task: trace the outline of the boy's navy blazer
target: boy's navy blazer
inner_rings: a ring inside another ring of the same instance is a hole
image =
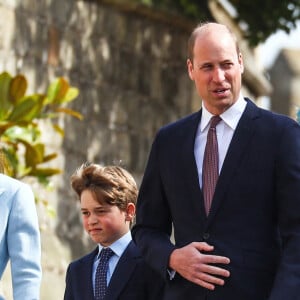
[[[136,245],[131,241],[120,258],[109,283],[105,299],[108,300],[151,300],[157,300],[162,299],[163,285],[163,281],[159,274],[155,273],[148,265],[146,265]],[[68,268],[66,276],[66,286],[64,300],[93,300],[94,298],[92,280],[92,269],[95,257],[98,253],[98,246],[96,249],[87,255],[71,263]]]

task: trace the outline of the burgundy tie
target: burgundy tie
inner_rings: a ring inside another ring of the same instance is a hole
[[[107,278],[108,262],[110,258],[110,257],[114,255],[114,252],[109,248],[103,248],[100,253],[100,256],[98,266],[96,271],[95,286],[95,300],[103,300],[105,296],[107,288]]]
[[[210,209],[214,193],[217,180],[219,175],[218,168],[219,157],[218,156],[218,145],[216,131],[216,126],[222,119],[218,116],[213,116],[210,121],[210,125],[207,136],[207,140],[204,154],[202,174],[202,180],[205,210],[208,216]]]

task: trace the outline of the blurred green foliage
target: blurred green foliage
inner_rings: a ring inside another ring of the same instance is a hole
[[[296,27],[296,22],[300,20],[300,0],[279,0],[281,1],[267,0],[262,1],[260,0],[223,0],[218,2],[227,4],[226,6],[232,15],[236,23],[240,24],[246,38],[253,47],[264,41],[272,34],[281,29],[287,33],[292,29]],[[197,22],[204,21],[214,21],[209,8],[209,4],[210,0],[205,1],[193,0],[134,0],[135,2],[139,2],[149,6],[178,14],[186,17]]]
[[[64,130],[58,124],[58,117],[62,114],[67,114],[82,120],[82,115],[78,112],[66,107],[66,104],[74,100],[78,96],[79,92],[77,88],[70,86],[67,80],[61,77],[56,79],[49,85],[45,94],[36,94],[26,95],[28,84],[27,80],[24,75],[20,74],[13,76],[7,72],[3,72],[0,76],[0,145],[2,153],[2,157],[5,164],[5,173],[17,179],[21,179],[27,176],[32,176],[38,179],[40,183],[48,185],[50,177],[61,172],[59,168],[46,167],[48,163],[57,157],[57,153],[47,153],[47,147],[42,141],[42,133],[41,120],[49,120],[57,134],[64,135]]]

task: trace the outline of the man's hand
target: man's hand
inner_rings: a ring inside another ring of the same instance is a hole
[[[230,262],[229,258],[221,256],[207,254],[202,252],[209,252],[213,250],[213,246],[210,245],[204,242],[192,242],[186,246],[178,249],[174,250],[171,254],[169,262],[169,267],[179,273],[183,277],[188,280],[192,282],[210,290],[214,290],[215,285],[224,285],[224,280],[218,276],[229,277],[230,275],[229,271],[225,269],[212,265],[213,264],[229,264]]]

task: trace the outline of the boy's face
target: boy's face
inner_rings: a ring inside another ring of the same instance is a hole
[[[134,215],[135,211],[135,207],[133,203],[128,204],[127,211],[121,211],[117,206],[113,206],[106,204],[102,205],[95,199],[93,194],[88,190],[84,190],[81,195],[80,199],[83,225],[85,230],[90,236],[95,243],[98,243],[105,247],[110,245],[121,237],[129,231],[130,226],[130,222]]]

